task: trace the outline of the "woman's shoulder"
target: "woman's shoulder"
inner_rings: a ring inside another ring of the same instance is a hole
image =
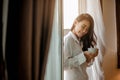
[[[68,41],[66,42],[70,41],[68,42],[73,42],[74,40],[71,35],[70,32],[68,34],[64,36],[64,42]]]

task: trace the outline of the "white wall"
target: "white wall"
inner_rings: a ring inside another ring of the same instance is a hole
[[[105,80],[120,80],[120,70],[117,69],[117,56],[116,49],[117,51],[116,46],[117,48],[116,41],[116,22],[115,13],[116,15],[115,10],[115,0],[103,0],[103,14],[105,25],[106,32],[105,30],[106,41],[105,41],[107,46],[106,47],[106,51],[103,62],[103,68],[105,72]]]

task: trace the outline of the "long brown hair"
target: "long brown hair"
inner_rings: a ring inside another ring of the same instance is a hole
[[[97,43],[96,42],[97,38],[94,32],[94,21],[92,17],[92,16],[87,13],[85,13],[80,15],[74,20],[77,20],[79,22],[85,20],[89,21],[90,23],[90,27],[88,33],[81,38],[80,42],[83,42],[83,51],[85,51],[90,47],[94,47]],[[75,27],[75,23],[73,23],[71,30],[72,32]]]

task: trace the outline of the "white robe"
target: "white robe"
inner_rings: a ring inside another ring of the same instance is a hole
[[[70,31],[64,38],[64,80],[88,80],[88,76],[86,70],[87,65],[86,60],[86,59],[82,50],[82,46],[80,46],[80,44],[75,35]]]

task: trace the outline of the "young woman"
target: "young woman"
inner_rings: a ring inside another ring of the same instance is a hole
[[[94,31],[94,23],[93,19],[89,14],[85,13],[86,14],[82,14],[77,17],[74,22],[72,26],[71,30],[64,38],[64,80],[88,80],[88,76],[86,71],[86,67],[88,67],[88,65],[98,54],[98,48],[97,51],[93,54],[86,50],[91,47],[94,48],[96,44],[96,37]]]

